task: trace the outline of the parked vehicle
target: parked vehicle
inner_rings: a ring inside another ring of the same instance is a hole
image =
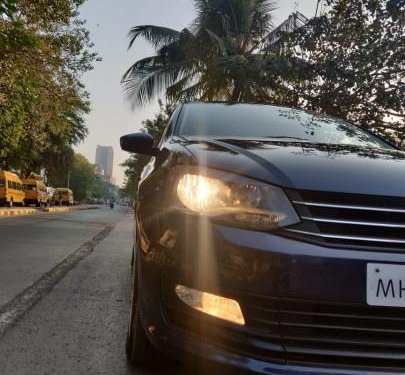
[[[34,205],[38,207],[46,206],[48,201],[48,197],[47,188],[43,181],[40,179],[31,177],[22,180],[24,188],[25,194],[25,205]]]
[[[54,201],[55,205],[60,205],[60,206],[64,205],[68,206],[72,206],[74,202],[74,198],[72,190],[71,190],[67,188],[56,188],[54,194]]]
[[[25,195],[23,187],[23,183],[17,174],[9,171],[0,170],[0,205],[5,205],[11,207],[15,204],[24,205],[24,201]]]
[[[121,137],[121,146],[124,150],[154,156],[143,171],[136,204],[134,283],[126,352],[130,360],[137,363],[152,361],[161,353],[180,358],[185,352],[262,374],[346,374],[405,373],[405,155],[391,144],[367,131],[339,119],[291,108],[251,104],[187,103],[176,109],[158,147],[153,147],[153,138],[144,132]]]

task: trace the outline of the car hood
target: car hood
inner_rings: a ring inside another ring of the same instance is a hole
[[[311,143],[258,140],[212,139],[206,140],[187,138],[183,144],[193,155],[197,164],[210,168],[225,170],[289,188],[311,190],[363,194],[394,196],[405,196],[405,153],[397,150],[383,149],[346,145],[315,144]]]

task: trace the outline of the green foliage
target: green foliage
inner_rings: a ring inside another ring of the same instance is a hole
[[[74,193],[75,200],[81,201],[85,200],[91,196],[91,192],[94,186],[96,178],[95,173],[95,166],[89,163],[87,159],[83,155],[76,153],[74,157],[72,168],[70,172],[70,187]]]
[[[109,183],[101,179],[100,177],[96,176],[95,180],[92,187],[90,196],[93,198],[97,198],[108,199],[111,197],[111,193],[112,187]]]
[[[143,105],[164,91],[169,102],[196,100],[251,102],[269,103],[310,109],[340,117],[378,132],[398,143],[405,140],[405,80],[404,76],[405,46],[405,6],[403,1],[393,0],[326,0],[329,9],[325,15],[311,20],[307,25],[281,38],[278,43],[270,45],[265,40],[271,28],[272,3],[265,0],[195,0],[197,15],[191,27],[180,31],[152,25],[135,26],[129,33],[131,47],[137,38],[142,37],[156,49],[156,54],[135,62],[123,76],[122,82],[128,98],[133,106]]]
[[[284,39],[280,47],[280,53],[305,59],[313,68],[304,72],[300,79],[287,81],[280,96],[280,103],[286,97],[293,105],[318,111],[341,117],[360,125],[367,127],[384,135],[397,143],[405,138],[405,44],[404,21],[405,7],[404,2],[385,0],[329,0],[329,12],[321,17],[313,19],[304,27]]]
[[[68,175],[72,169],[73,165],[74,157],[74,151],[69,147],[65,149],[56,147],[54,149],[50,149],[47,154],[44,155],[43,163],[47,172],[47,183],[51,186],[58,187],[62,187],[67,186]]]
[[[264,41],[271,27],[271,19],[272,3],[268,0],[195,0],[197,16],[190,29],[179,31],[157,26],[147,25],[134,27],[130,32],[130,48],[137,37],[143,37],[156,48],[156,55],[135,62],[124,75],[122,81],[128,97],[134,106],[142,104],[152,99],[162,91],[166,89],[166,97],[171,102],[182,100],[218,100],[267,102],[271,100],[271,91],[275,87],[280,71],[285,71],[286,61],[272,53],[268,53]],[[290,66],[295,66],[298,60],[287,57]]]
[[[47,182],[49,186],[58,187],[65,187],[69,186],[73,190],[75,199],[79,201],[85,201],[89,198],[100,198],[107,199],[111,197],[113,189],[112,185],[96,175],[95,165],[90,163],[84,156],[78,153],[74,153],[70,148],[63,153],[52,153],[47,156],[51,159],[53,159],[52,168],[47,168]]]
[[[142,171],[146,164],[150,161],[151,157],[144,155],[138,154],[129,156],[131,157],[121,164],[121,166],[126,167],[125,174],[125,179],[123,189],[122,188],[123,193],[131,197],[136,198],[138,186]]]
[[[96,56],[92,49],[88,33],[83,22],[77,19],[77,8],[84,0],[9,0],[4,7],[6,16],[0,18],[0,106],[0,164],[6,167],[20,169],[24,173],[42,168],[46,168],[52,176],[56,169],[69,160],[65,155],[72,155],[71,147],[85,138],[87,130],[82,116],[89,111],[88,95],[80,82],[81,74],[91,69]]]
[[[144,166],[150,161],[151,157],[146,155],[134,154],[121,165],[122,166],[126,167],[125,174],[125,180],[122,192],[127,195],[135,198],[140,177]],[[156,145],[159,142],[164,130],[168,124],[172,113],[174,109],[172,105],[168,104],[164,105],[160,99],[159,102],[160,112],[152,119],[148,119],[142,122],[142,126],[141,131],[148,132],[154,139]]]
[[[5,16],[11,18],[16,11],[16,4],[15,6],[16,1],[14,0],[1,0],[0,3],[0,16]]]

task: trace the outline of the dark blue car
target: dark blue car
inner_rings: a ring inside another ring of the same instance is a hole
[[[139,187],[135,219],[136,229],[133,297],[127,344],[128,358],[135,363],[153,361],[160,353],[179,358],[187,353],[262,374],[342,374],[405,373],[405,154],[381,138],[342,120],[291,108],[252,104],[186,103],[177,108],[158,146],[154,147],[152,138],[144,132],[121,137],[121,145],[124,150],[153,156],[143,173]]]

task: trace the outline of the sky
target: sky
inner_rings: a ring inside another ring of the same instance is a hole
[[[132,48],[128,50],[128,32],[132,26],[151,24],[164,26],[180,30],[188,26],[195,17],[193,5],[194,0],[88,0],[80,9],[80,18],[86,20],[91,39],[102,61],[96,62],[93,70],[82,77],[82,81],[90,94],[91,108],[90,114],[86,116],[86,124],[89,130],[89,134],[85,141],[76,147],[76,151],[82,153],[90,162],[94,164],[97,145],[112,146],[114,150],[114,164],[113,175],[118,185],[122,185],[124,178],[124,169],[119,165],[128,158],[129,154],[121,150],[119,146],[119,139],[121,135],[139,131],[143,120],[154,117],[158,110],[157,100],[146,106],[133,111],[124,96],[120,82],[123,73],[136,61],[142,58],[153,54],[154,50],[141,39],[135,42]],[[292,11],[297,10],[311,18],[315,13],[317,0],[275,0],[274,4],[277,9],[273,13],[273,23],[275,27],[285,20]]]

